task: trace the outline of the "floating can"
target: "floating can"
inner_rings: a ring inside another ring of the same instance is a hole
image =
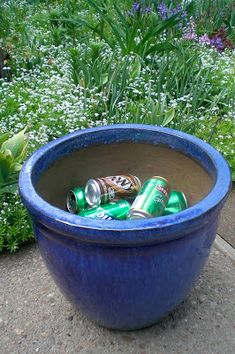
[[[67,208],[70,213],[78,213],[82,210],[88,207],[85,196],[85,188],[83,187],[76,187],[68,193],[66,200],[66,202]]]
[[[130,220],[144,218],[151,218],[151,217],[163,215],[166,205],[169,199],[170,191],[170,186],[167,180],[160,176],[154,176],[145,182],[136,198],[133,203],[130,211],[128,217]]]
[[[87,182],[85,189],[85,195],[87,202],[90,206],[97,206],[101,204],[105,204],[116,199],[120,199],[124,198],[127,199],[135,197],[139,191],[141,187],[141,183],[138,177],[129,174],[127,175],[120,175],[103,177],[99,178],[91,179]]]
[[[87,210],[85,210],[79,213],[79,216],[81,216],[93,218],[97,218],[105,220],[125,220],[130,210],[130,204],[128,201],[124,200],[118,200],[118,201],[106,204],[100,205],[102,206],[92,208]]]
[[[165,208],[163,216],[164,215],[169,215],[177,213],[188,208],[188,203],[185,194],[182,192],[172,190],[167,204]]]

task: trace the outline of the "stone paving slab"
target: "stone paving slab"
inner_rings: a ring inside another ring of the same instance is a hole
[[[235,262],[215,247],[204,271],[191,293],[178,308],[156,325],[146,329],[129,332],[113,331],[97,326],[85,318],[63,297],[51,278],[34,244],[23,249],[14,255],[1,255],[0,263],[0,353],[5,354],[49,353],[64,354],[78,353],[83,354],[108,354],[112,353],[143,354],[161,353],[166,354],[191,354],[230,354],[235,352],[234,322],[235,314]]]
[[[228,242],[235,248],[235,183],[233,183],[232,189],[228,199],[223,209],[221,214],[219,227],[218,232],[219,235]]]

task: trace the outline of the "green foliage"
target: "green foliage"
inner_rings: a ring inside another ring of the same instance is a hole
[[[84,128],[115,123],[141,123],[168,126],[193,134],[207,141],[221,151],[230,164],[235,180],[235,125],[234,121],[235,103],[235,52],[230,50],[220,53],[212,48],[200,44],[198,40],[186,41],[181,39],[183,32],[178,25],[181,20],[177,14],[164,22],[159,18],[157,7],[160,1],[146,0],[143,6],[151,6],[152,12],[136,11],[130,15],[134,0],[122,0],[118,2],[111,0],[51,0],[47,1],[31,0],[12,0],[0,3],[0,39],[1,47],[6,49],[11,58],[10,64],[13,71],[12,82],[0,81],[0,200],[2,208],[0,212],[0,250],[14,251],[20,244],[32,239],[32,231],[28,216],[17,194],[10,194],[15,191],[18,175],[26,150],[24,132],[18,133],[18,138],[9,138],[8,132],[16,133],[29,124],[32,128],[29,134],[28,149],[30,153],[40,146],[71,131]],[[192,2],[186,1],[188,16],[195,18],[197,35],[211,34],[222,26],[226,28],[230,38],[234,38],[234,9],[230,0],[203,1],[199,0]],[[171,10],[175,9],[176,3],[170,0],[164,0]]]
[[[206,1],[202,0],[196,0],[195,3],[195,7],[194,16],[197,21],[197,25],[200,33],[212,33],[216,31],[222,27],[226,28],[231,36],[235,39],[234,35],[235,19],[235,9],[233,0],[210,0]]]
[[[123,56],[133,53],[137,54],[142,57],[144,57],[152,53],[159,53],[174,50],[175,48],[174,44],[168,40],[162,40],[161,35],[179,23],[180,19],[177,14],[168,19],[159,22],[159,17],[154,13],[146,18],[145,14],[139,14],[139,16],[128,17],[115,1],[111,1],[111,9],[106,2],[102,1],[99,2],[91,0],[86,0],[86,1],[99,17],[98,23],[93,23],[85,18],[62,18],[60,22],[86,27],[97,35],[109,45],[112,50],[119,46]]]
[[[110,74],[112,61],[112,57],[108,60],[99,56],[102,48],[102,43],[97,42],[91,42],[84,54],[82,53],[76,48],[71,48],[69,49],[71,68],[71,76],[75,85],[80,84],[85,87],[90,87],[94,86],[98,88],[102,87],[107,83],[109,74]]]
[[[25,129],[9,139],[7,133],[0,136],[0,195],[6,193],[11,193],[13,194],[17,192],[18,176],[20,170],[22,165],[21,165],[25,158],[27,153],[27,143],[28,145],[27,139],[25,135]]]
[[[34,239],[32,231],[31,222],[28,215],[26,210],[20,202],[20,199],[18,195],[6,194],[2,194],[0,197],[1,210],[0,213],[0,251],[9,250],[7,251],[13,252],[17,250],[20,245],[30,241]]]

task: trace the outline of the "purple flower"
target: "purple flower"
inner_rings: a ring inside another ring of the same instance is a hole
[[[151,13],[152,9],[150,6],[145,6],[145,8],[141,2],[134,2],[130,11],[129,11],[126,13],[130,16],[135,16],[135,14],[140,14],[140,13],[144,14],[148,14]]]
[[[131,10],[127,12],[128,15],[133,17],[136,13],[139,13],[141,8],[141,4],[137,2],[135,2],[132,6]]]
[[[133,5],[131,10],[134,12],[139,12],[141,8],[141,4],[137,2],[136,1]]]
[[[163,19],[163,20],[168,18],[168,14],[169,10],[167,6],[166,6],[163,2],[159,4],[158,7],[157,7],[160,18]]]
[[[182,8],[181,5],[177,4],[176,7],[171,10],[171,16],[175,15],[182,12]]]
[[[201,36],[200,36],[198,40],[200,44],[205,45],[210,45],[210,39],[208,35],[209,34],[205,34]]]
[[[157,7],[158,13],[161,19],[164,20],[168,19],[173,16],[177,15],[182,19],[182,23],[179,24],[178,27],[181,28],[185,25],[185,23],[187,20],[187,13],[182,7],[180,4],[176,4],[176,6],[175,7],[171,9],[167,7],[167,5],[163,2],[161,2]]]
[[[191,18],[189,24],[185,28],[183,32],[183,36],[181,36],[185,39],[189,40],[193,40],[197,38],[196,31],[195,32],[196,26],[195,22],[193,18]]]
[[[210,40],[210,45],[214,47],[219,51],[223,51],[225,49],[225,45],[224,44],[221,36],[219,35],[215,35],[217,36],[213,36]]]
[[[186,12],[185,10],[181,12],[181,16],[182,18],[186,18],[188,16],[187,11]]]
[[[142,11],[143,13],[147,14],[151,13],[152,9],[150,6],[148,6],[142,9]]]

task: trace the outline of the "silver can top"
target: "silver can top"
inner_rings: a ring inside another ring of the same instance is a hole
[[[87,203],[91,206],[98,206],[100,203],[101,192],[99,186],[99,185],[96,180],[92,179],[89,179],[85,187],[85,196]]]

